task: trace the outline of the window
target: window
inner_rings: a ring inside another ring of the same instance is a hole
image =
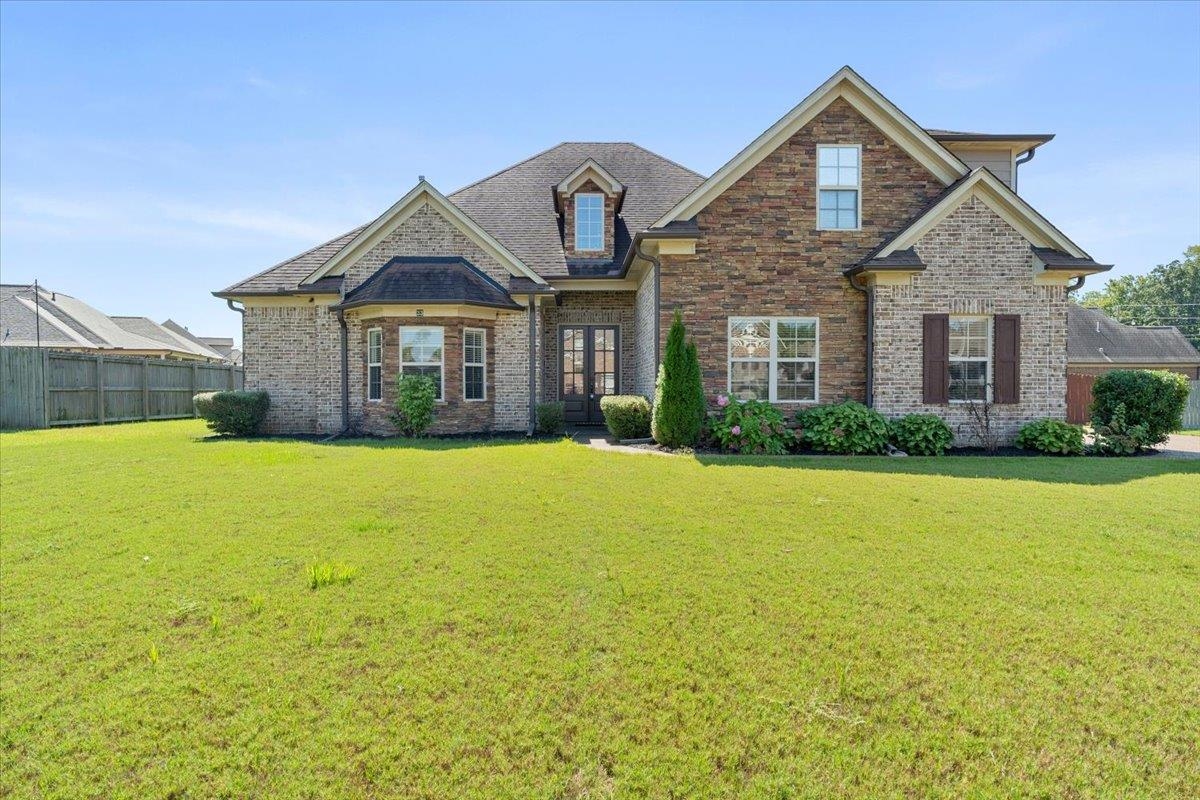
[[[949,372],[950,382],[948,398],[952,402],[984,401],[990,398],[990,360],[991,356],[990,327],[990,318],[974,316],[949,316]]]
[[[763,318],[730,318],[729,323],[729,390],[731,395],[741,400],[755,399],[781,403],[816,402],[818,395],[818,321],[814,318]]]
[[[860,145],[847,146],[818,146],[818,228],[822,230],[854,230],[860,227]]]
[[[444,354],[443,345],[444,333],[442,327],[400,327],[400,373],[428,375],[434,381],[437,401],[444,400]]]
[[[377,328],[367,330],[367,363],[368,401],[382,401],[382,330]]]
[[[470,401],[481,401],[486,399],[486,385],[485,374],[486,358],[485,354],[486,346],[486,330],[466,328],[464,332],[463,343],[463,372],[464,399]]]
[[[576,194],[575,199],[575,250],[580,251],[604,251],[604,196],[599,194]]]

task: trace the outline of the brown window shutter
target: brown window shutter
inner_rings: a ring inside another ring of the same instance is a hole
[[[923,402],[927,404],[946,404],[949,400],[949,316],[945,314],[924,314],[923,319]]]
[[[997,404],[1015,404],[1020,402],[1020,315],[995,315],[994,320],[994,357],[993,402]]]

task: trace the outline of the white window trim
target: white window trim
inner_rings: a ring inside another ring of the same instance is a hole
[[[486,402],[488,398],[487,377],[487,329],[467,327],[463,329],[463,337],[462,341],[463,355],[462,378],[464,402]],[[468,366],[477,366],[483,368],[483,396],[479,398],[467,398],[467,370]],[[478,362],[467,362],[467,333],[479,333],[482,338],[482,360]]]
[[[987,315],[951,314],[948,320],[984,320],[986,331],[985,357],[972,357],[956,356],[948,352],[948,363],[986,362],[985,387],[985,402],[993,402],[993,318]],[[957,399],[949,398],[949,404],[959,405],[982,402],[974,399]],[[950,390],[954,387],[951,379]]]
[[[603,252],[606,248],[605,194],[600,193],[578,193],[574,196],[575,210],[575,251],[580,252]],[[579,200],[584,197],[595,197],[600,199],[600,227],[599,246],[594,248],[580,247],[579,230]]]
[[[812,405],[820,403],[820,325],[818,317],[775,316],[745,314],[727,318],[727,393],[732,397],[732,364],[735,360],[732,354],[732,328],[735,321],[756,320],[765,320],[770,322],[770,351],[768,357],[736,358],[737,361],[768,363],[768,401],[774,404],[797,405]],[[810,400],[779,400],[777,396],[778,359],[777,324],[782,322],[813,323],[815,332],[815,348],[813,357],[807,358],[783,359],[787,362],[803,362],[812,361],[814,365],[814,397]]]
[[[403,337],[404,331],[420,331],[424,330],[433,331],[440,331],[442,335],[442,342],[440,368],[440,399],[435,401],[439,404],[447,403],[445,388],[445,347],[446,343],[444,326],[420,326],[400,325],[399,329],[398,342],[399,374],[403,376],[405,363],[413,367],[429,366],[433,363],[403,362]]]
[[[367,329],[367,401],[373,403],[382,403],[383,399],[383,345],[382,328],[376,327]],[[377,399],[370,397],[371,386],[370,375],[370,371],[371,367],[378,367],[380,375],[379,387],[380,395]],[[371,362],[371,336],[376,333],[379,335],[379,362]]]
[[[853,232],[862,230],[862,191],[863,175],[862,144],[855,144],[819,143],[816,150],[815,168],[817,172],[817,186],[815,195],[816,223],[817,230],[829,231]],[[857,185],[853,187],[840,185],[823,185],[820,181],[820,152],[822,148],[855,148],[858,152],[858,178]],[[825,190],[848,190],[853,188],[856,192],[856,226],[852,228],[825,228],[820,225],[820,191]]]

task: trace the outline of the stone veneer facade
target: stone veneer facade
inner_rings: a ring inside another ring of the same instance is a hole
[[[694,255],[662,255],[660,337],[664,343],[674,310],[678,308],[699,350],[705,388],[710,401],[728,390],[728,318],[744,316],[795,316],[820,318],[819,401],[866,400],[866,297],[843,276],[842,269],[861,260],[884,239],[899,230],[945,188],[939,180],[842,99],[837,100],[743,176],[695,217],[701,233]],[[861,230],[850,231],[817,230],[817,144],[861,144]]]
[[[926,234],[914,246],[928,268],[912,278],[911,285],[882,285],[875,288],[875,335],[874,390],[875,408],[890,417],[913,413],[936,413],[955,429],[957,445],[975,444],[968,408],[964,404],[926,405],[922,402],[922,315],[936,313],[982,315],[1015,314],[1020,316],[1020,403],[992,405],[993,424],[1003,439],[1010,440],[1024,422],[1044,417],[1065,418],[1066,407],[1067,301],[1065,287],[1034,284],[1030,243],[980,199],[970,198]]]

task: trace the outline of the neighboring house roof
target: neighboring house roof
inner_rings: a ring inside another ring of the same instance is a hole
[[[1068,362],[1082,364],[1115,364],[1200,365],[1200,353],[1177,328],[1170,326],[1143,327],[1127,325],[1112,319],[1099,310],[1071,304],[1068,308]]]
[[[501,285],[462,257],[394,257],[345,297],[344,301],[333,308],[349,308],[367,305],[400,303],[463,304],[513,309],[520,308]]]
[[[194,335],[185,326],[168,319],[162,323],[162,327],[190,341],[209,349],[228,361],[232,359],[231,354],[234,350],[234,340],[230,337],[203,337]]]
[[[224,356],[193,337],[182,335],[147,317],[127,316],[112,316],[112,320],[125,331],[136,334],[160,343],[171,350],[189,353],[193,355],[212,360],[223,360]]]
[[[145,317],[111,317],[75,297],[39,287],[36,297],[32,286],[3,285],[0,289],[0,333],[6,346],[36,346],[70,348],[79,350],[122,351],[219,360],[223,357],[208,348],[188,341]],[[39,338],[37,327],[39,317],[41,322]]]

